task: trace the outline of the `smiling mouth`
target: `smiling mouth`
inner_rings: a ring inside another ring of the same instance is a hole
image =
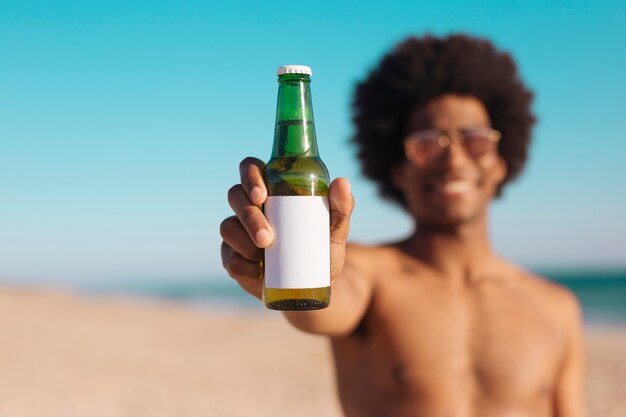
[[[460,179],[456,179],[434,184],[428,187],[428,191],[430,191],[443,196],[450,197],[465,196],[470,194],[474,192],[478,189],[478,180]]]

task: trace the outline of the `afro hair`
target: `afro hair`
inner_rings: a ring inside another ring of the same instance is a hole
[[[497,191],[499,196],[504,185],[513,180],[521,173],[527,160],[532,128],[536,120],[531,111],[532,93],[521,81],[514,61],[508,53],[499,51],[488,40],[455,33],[443,38],[427,35],[420,38],[410,37],[399,43],[356,87],[353,104],[353,120],[356,129],[352,141],[357,147],[362,173],[376,183],[382,196],[404,206],[404,197],[401,191],[394,186],[391,180],[391,168],[404,160],[403,141],[410,113],[432,100],[446,94],[473,96],[480,100],[486,108],[493,126],[503,134],[498,146],[498,152],[507,164],[507,175]]]

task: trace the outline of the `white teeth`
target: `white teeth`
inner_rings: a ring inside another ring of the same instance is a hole
[[[475,188],[475,184],[471,181],[465,180],[458,180],[454,181],[451,181],[445,184],[443,187],[444,190],[449,193],[459,193],[471,191]]]

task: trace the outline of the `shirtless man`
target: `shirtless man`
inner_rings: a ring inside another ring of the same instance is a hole
[[[402,205],[415,221],[414,233],[404,241],[376,246],[346,244],[353,201],[348,180],[339,178],[330,185],[332,302],[328,309],[316,311],[283,313],[292,325],[305,332],[328,336],[332,342],[340,400],[348,417],[437,416],[464,417],[585,416],[580,308],[574,296],[563,288],[507,262],[494,253],[488,237],[488,210],[490,201],[500,193],[502,186],[520,172],[525,162],[534,118],[530,112],[531,93],[522,85],[510,55],[496,51],[488,41],[459,35],[445,38],[409,38],[393,49],[358,87],[354,104],[356,130],[355,139],[364,173],[377,182],[383,195]],[[240,164],[241,182],[229,191],[229,202],[236,215],[221,223],[223,264],[231,276],[249,293],[261,298],[260,263],[262,251],[272,240],[272,231],[258,206],[267,196],[261,174],[263,162],[249,157]]]

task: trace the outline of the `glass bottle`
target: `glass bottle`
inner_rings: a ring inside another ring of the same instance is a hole
[[[272,154],[264,170],[264,178],[268,192],[268,197],[264,205],[264,212],[274,231],[274,241],[265,251],[263,301],[268,308],[278,310],[312,310],[326,308],[330,302],[330,243],[328,194],[329,174],[319,155],[314,125],[310,86],[311,68],[299,65],[281,66],[277,72],[279,86],[275,130]]]

